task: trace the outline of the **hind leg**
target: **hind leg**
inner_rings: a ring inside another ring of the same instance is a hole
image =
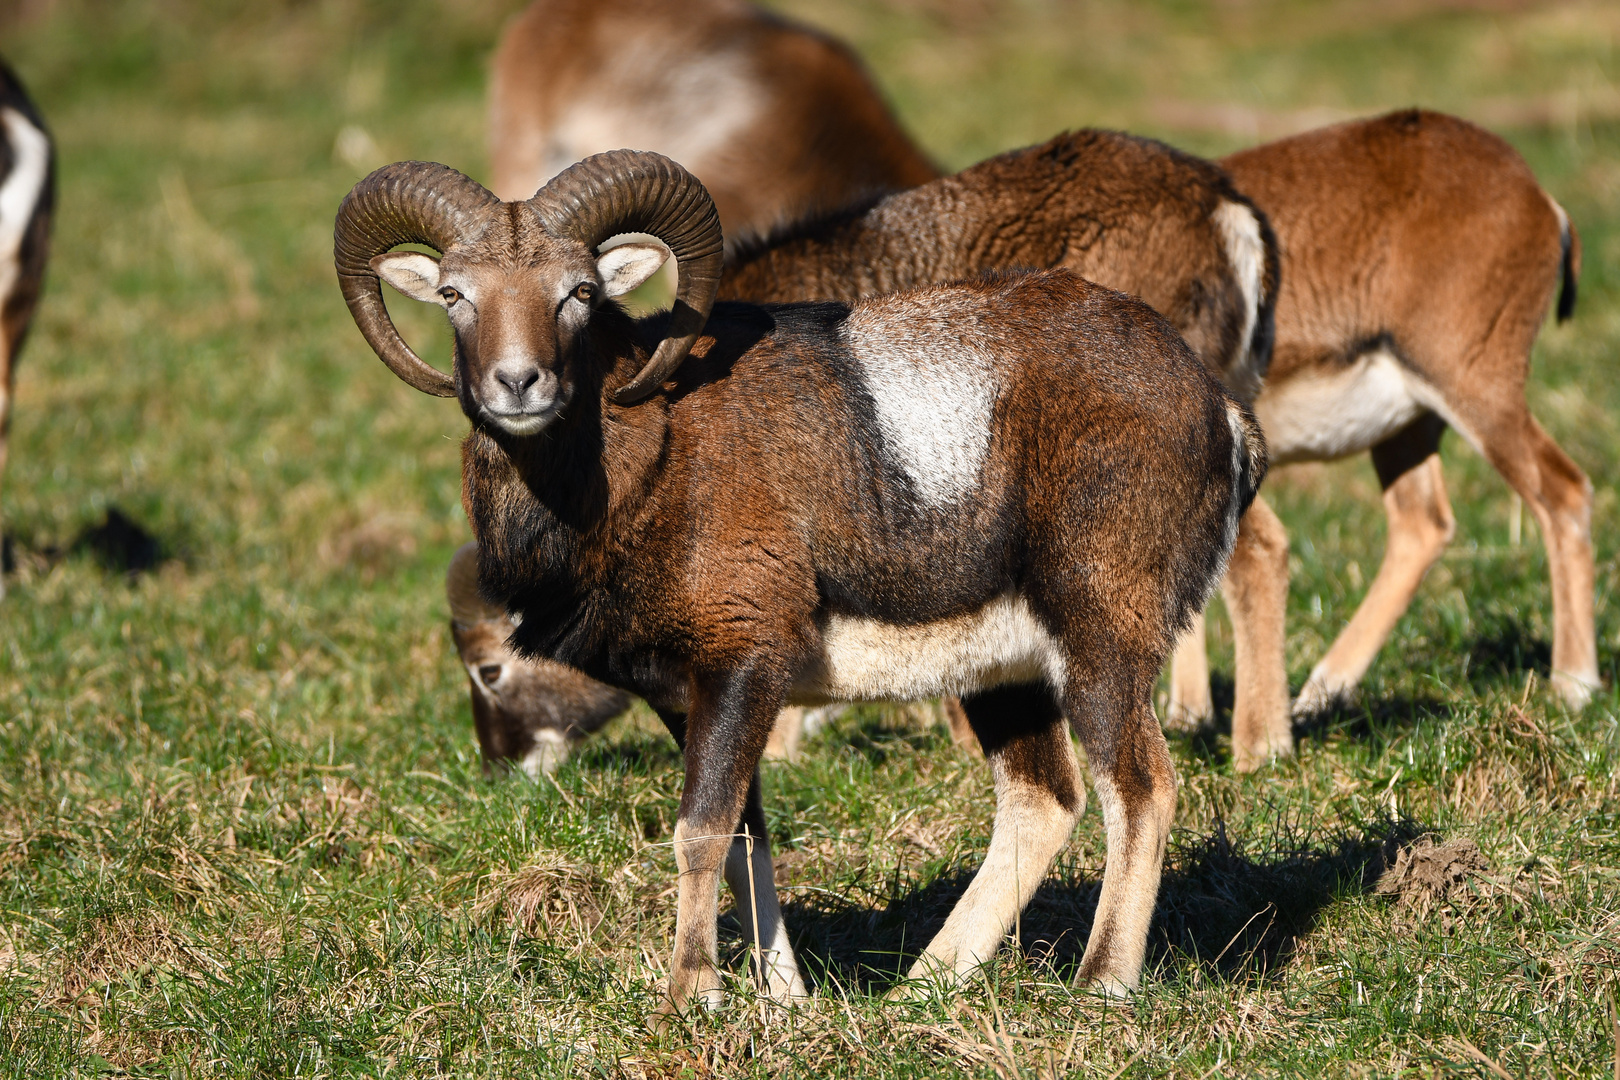
[[[911,968],[908,979],[944,976],[957,983],[993,956],[1070,835],[1084,807],[1084,790],[1068,729],[1048,688],[1038,686],[1002,687],[966,698],[961,703],[983,748],[994,775],[997,809],[987,857],[944,925]]]
[[[1214,711],[1207,651],[1205,614],[1199,612],[1179,639],[1171,663],[1169,696],[1163,726],[1172,731],[1195,732],[1214,721]]]
[[[1548,554],[1554,614],[1552,684],[1570,707],[1583,707],[1601,684],[1597,664],[1594,617],[1595,574],[1590,531],[1593,488],[1586,476],[1520,404],[1522,409],[1483,430],[1481,441],[1487,457],[1535,514]]]
[[[1222,589],[1233,628],[1235,650],[1234,663],[1236,688],[1233,713],[1233,765],[1240,771],[1250,771],[1294,751],[1285,659],[1285,618],[1288,588],[1288,540],[1284,525],[1264,500],[1257,497],[1243,516]]]
[[[1177,780],[1168,748],[1149,702],[1120,696],[1098,680],[1086,684],[1071,676],[1065,707],[1085,747],[1106,830],[1107,852],[1101,893],[1093,926],[1076,980],[1112,996],[1121,996],[1139,987],[1149,926],[1156,903],[1163,859],[1175,809]]]
[[[1292,753],[1285,656],[1285,618],[1288,583],[1288,540],[1284,525],[1263,499],[1257,497],[1243,517],[1222,589],[1234,632],[1236,690],[1233,714],[1234,759],[1239,769],[1247,772],[1273,758]],[[1205,617],[1200,612],[1179,640],[1172,659],[1169,697],[1164,726],[1172,731],[1196,731],[1214,719],[1205,636]]]
[[[1454,534],[1455,523],[1446,495],[1438,450],[1446,424],[1432,413],[1371,449],[1371,456],[1381,484],[1388,525],[1385,553],[1379,571],[1354,615],[1313,670],[1295,703],[1294,715],[1305,716],[1327,709],[1351,695],[1410,603],[1429,568],[1437,561]]]

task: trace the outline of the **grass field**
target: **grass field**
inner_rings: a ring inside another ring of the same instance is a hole
[[[61,146],[61,206],[48,296],[22,365],[3,517],[17,560],[0,607],[0,1072],[6,1075],[1163,1076],[1620,1076],[1620,704],[1616,697],[1620,420],[1620,8],[1612,4],[1183,2],[787,1],[783,7],[854,40],[927,148],[951,167],[1085,123],[1129,126],[1211,154],[1306,122],[1422,102],[1500,124],[1582,230],[1587,258],[1577,319],[1542,334],[1530,398],[1539,417],[1596,482],[1597,611],[1605,689],[1584,713],[1566,713],[1544,691],[1551,635],[1546,561],[1532,526],[1512,545],[1508,488],[1457,438],[1445,447],[1460,536],[1369,675],[1361,704],[1301,733],[1299,758],[1250,777],[1232,773],[1226,737],[1172,740],[1183,788],[1143,993],[1110,1005],[1068,986],[1095,904],[1104,844],[1095,806],[983,985],[925,1005],[884,1005],[880,993],[938,925],[985,848],[992,805],[987,769],[907,713],[862,710],[808,744],[800,764],[767,766],[767,804],[792,934],[817,983],[817,1001],[787,1014],[735,997],[732,1006],[659,1043],[645,1032],[672,935],[677,751],[647,713],[630,713],[548,783],[483,779],[440,586],[449,553],[469,535],[458,500],[459,410],[403,387],[367,351],[339,299],[331,268],[331,215],[358,175],[393,158],[438,158],[481,177],[483,65],[510,3],[60,1],[6,27],[4,48],[53,123]],[[1360,461],[1276,473],[1267,490],[1294,535],[1288,661],[1295,688],[1356,605],[1382,551],[1382,516],[1371,466]],[[1379,877],[1405,843],[1425,833],[1477,843],[1485,868],[1446,894],[1378,892]],[[163,561],[134,578],[107,569],[81,536],[116,506],[157,535]],[[444,334],[431,320],[401,312],[409,336],[443,358]],[[1230,680],[1230,637],[1214,618],[1218,672]],[[745,967],[731,923],[731,971]]]

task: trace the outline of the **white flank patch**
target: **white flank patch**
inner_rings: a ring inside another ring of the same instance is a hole
[[[1265,270],[1265,248],[1258,219],[1251,208],[1241,203],[1223,200],[1212,216],[1221,235],[1232,270],[1244,295],[1245,315],[1240,342],[1240,352],[1233,362],[1233,368],[1250,368],[1254,362],[1250,350],[1254,331],[1257,321]],[[1259,374],[1250,372],[1254,382],[1259,383]]]
[[[993,359],[964,336],[964,323],[980,311],[936,296],[927,301],[908,296],[890,297],[881,307],[857,309],[844,324],[843,336],[858,364],[866,388],[873,401],[884,442],[904,470],[923,504],[937,508],[950,507],[979,485],[981,469],[989,447],[991,416],[998,387]]]
[[[1061,692],[1064,674],[1060,647],[1021,598],[1009,592],[973,614],[926,624],[901,626],[866,618],[833,616],[823,630],[821,656],[794,686],[793,699],[804,704],[868,700],[915,700],[949,694],[960,695],[1004,684],[1045,682]]]
[[[0,186],[0,300],[9,297],[20,271],[19,259],[21,246],[34,211],[42,194],[48,175],[50,148],[48,137],[16,109],[0,107],[0,122],[14,155],[13,169]]]
[[[1281,382],[1269,381],[1253,407],[1263,428],[1273,465],[1312,460],[1331,460],[1364,451],[1406,427],[1426,411],[1436,412],[1477,446],[1478,442],[1468,430],[1459,425],[1438,391],[1388,351],[1381,349],[1367,353],[1336,372],[1307,371]]]

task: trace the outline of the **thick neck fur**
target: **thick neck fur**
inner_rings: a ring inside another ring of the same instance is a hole
[[[662,334],[662,317],[633,321],[615,304],[596,312],[573,360],[579,384],[572,404],[556,422],[538,435],[519,437],[476,423],[463,444],[463,504],[480,549],[480,587],[487,599],[524,612],[525,624],[539,630],[556,622],[559,638],[581,620],[577,610],[612,579],[662,457],[669,409],[661,394],[629,408],[613,404],[609,396],[645,363]]]

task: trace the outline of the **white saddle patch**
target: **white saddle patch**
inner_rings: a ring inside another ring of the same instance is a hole
[[[50,146],[48,137],[15,108],[0,108],[0,124],[11,147],[14,159],[12,170],[0,185],[0,301],[10,296],[20,270],[19,259],[21,246],[34,211],[42,195],[48,176]]]
[[[1269,381],[1253,407],[1264,431],[1272,465],[1314,460],[1332,460],[1364,451],[1406,427],[1425,412],[1435,411],[1457,427],[1438,391],[1385,349],[1366,353],[1344,368],[1330,374],[1310,372],[1281,381]]]
[[[1003,684],[1045,682],[1061,691],[1065,674],[1059,644],[1036,618],[1022,598],[1008,592],[974,613],[932,623],[901,626],[866,618],[833,616],[823,630],[821,655],[794,685],[793,701],[808,705],[841,701],[914,700],[949,694],[961,695]]]
[[[924,504],[938,509],[954,505],[979,485],[981,469],[989,448],[991,416],[998,387],[994,359],[963,335],[968,324],[983,311],[952,302],[954,298],[901,296],[888,297],[880,308],[857,308],[843,326],[844,339],[858,363],[864,385],[873,401],[882,438]]]

